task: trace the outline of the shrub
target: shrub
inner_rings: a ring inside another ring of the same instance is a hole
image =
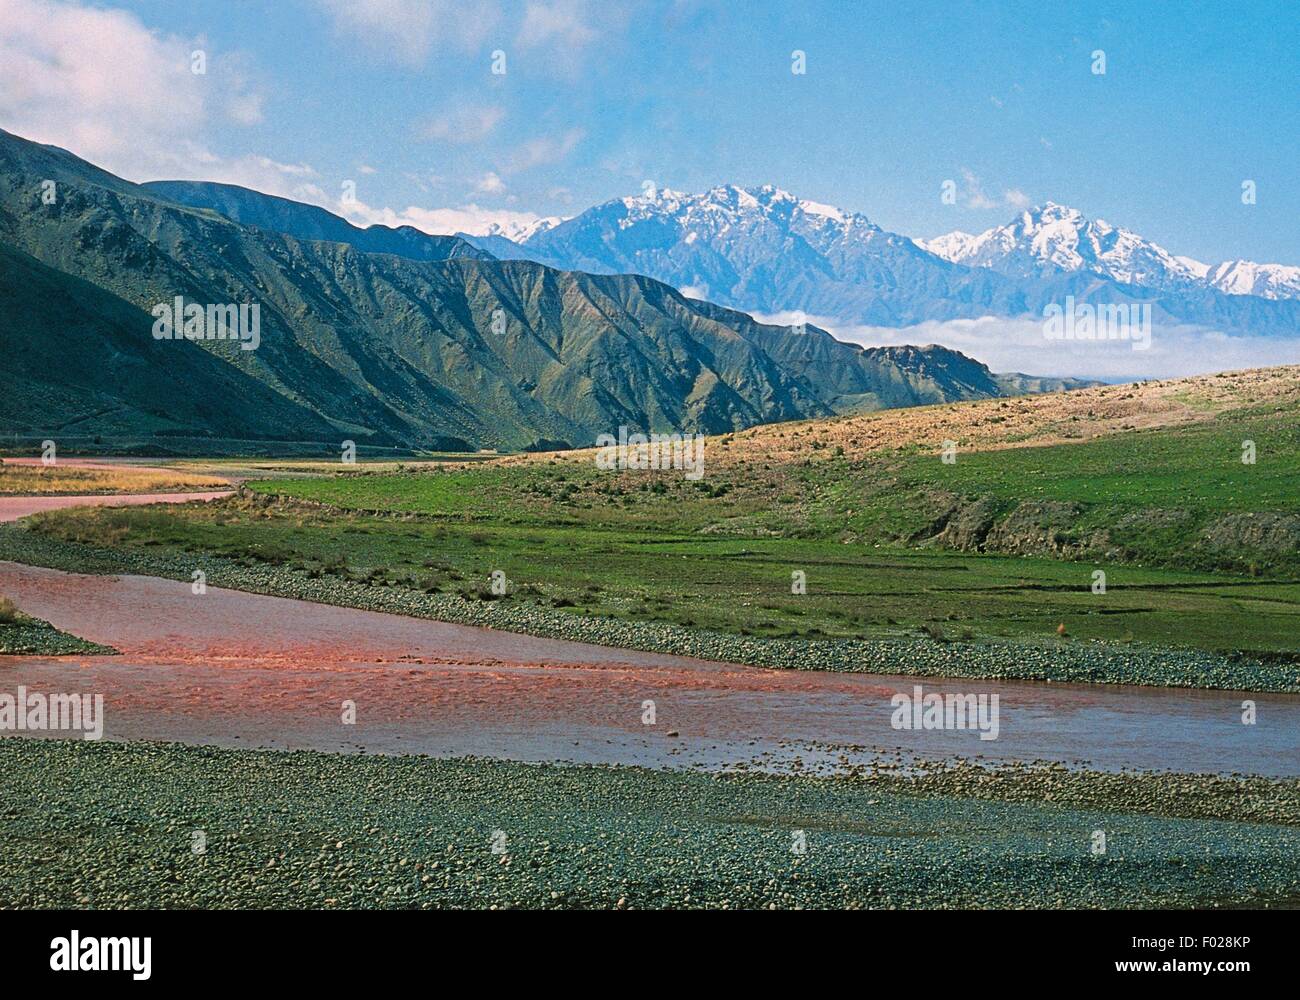
[[[948,642],[948,637],[941,627],[936,624],[928,623],[921,626],[923,632],[931,639],[940,642]]]

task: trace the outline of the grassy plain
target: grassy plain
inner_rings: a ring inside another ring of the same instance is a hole
[[[216,556],[369,585],[535,605],[567,614],[662,623],[767,638],[1061,639],[1205,650],[1295,660],[1300,611],[1300,369],[1285,369],[770,426],[708,439],[703,479],[691,482],[679,472],[602,472],[585,452],[418,466],[263,465],[240,497],[207,506],[56,511],[33,518],[33,528],[53,540],[168,556]],[[496,570],[511,582],[504,599],[489,588]],[[940,459],[943,440],[958,441],[955,464]]]

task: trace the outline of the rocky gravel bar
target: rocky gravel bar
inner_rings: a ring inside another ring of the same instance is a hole
[[[43,620],[26,616],[14,622],[0,623],[0,655],[30,655],[53,656],[78,655],[109,655],[118,653],[115,649],[87,641],[59,630]]]
[[[1300,904],[1300,782],[1184,775],[1103,775],[1045,767],[1021,767],[1004,773],[966,764],[906,775],[870,770],[835,779],[737,773],[721,774],[408,756],[371,756],[0,737],[0,906],[114,908],[877,908],[1293,907]]]

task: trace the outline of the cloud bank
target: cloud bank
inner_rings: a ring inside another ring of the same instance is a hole
[[[1044,376],[1072,376],[1118,381],[1140,378],[1168,378],[1230,370],[1300,363],[1300,339],[1230,336],[1218,331],[1199,327],[1155,324],[1148,350],[1135,351],[1127,341],[1067,341],[1046,339],[1041,318],[1010,319],[991,317],[930,322],[898,328],[845,324],[832,318],[785,312],[754,316],[764,322],[792,326],[802,320],[830,332],[836,339],[865,346],[940,344],[976,358],[998,372],[1020,372]]]
[[[216,153],[202,136],[214,120],[248,126],[262,121],[264,96],[252,87],[249,63],[240,53],[216,53],[200,38],[189,39],[152,32],[132,13],[50,0],[0,0],[0,125],[26,138],[63,147],[129,180],[204,179],[244,185],[278,195],[319,201],[321,195],[310,165],[281,163],[258,154],[230,158]]]

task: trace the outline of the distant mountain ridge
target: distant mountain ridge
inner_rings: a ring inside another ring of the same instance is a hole
[[[501,237],[516,243],[523,243],[542,232],[546,231],[566,220],[557,216],[539,218],[529,223],[491,223],[484,227],[483,232],[476,234],[480,238]],[[471,236],[467,233],[455,234],[464,238]]]
[[[0,432],[19,434],[210,436],[439,448],[522,448],[544,441],[583,445],[621,425],[647,430],[718,433],[759,423],[1008,393],[1014,389],[978,362],[944,348],[865,349],[837,341],[820,329],[770,326],[728,308],[692,299],[647,276],[563,272],[527,260],[498,261],[455,240],[393,229],[359,229],[317,208],[221,185],[132,185],[65,152],[0,132],[0,352]],[[261,311],[260,348],[247,352],[228,341],[153,339],[150,309],[177,296],[196,303],[256,303]],[[1040,388],[1069,387],[1071,380],[1047,380]],[[47,202],[41,194],[51,179],[57,193]]]
[[[1065,302],[1150,303],[1157,323],[1194,325],[1260,336],[1300,336],[1300,269],[1232,261],[1214,268],[1170,254],[1156,245],[1104,223],[1089,223],[1079,212],[1050,204],[1027,214],[1029,220],[976,236],[958,233],[923,242],[881,229],[865,216],[799,198],[776,187],[741,188],[726,184],[697,195],[665,190],[603,203],[517,243],[497,237],[488,242],[466,237],[501,258],[531,259],[557,267],[605,273],[642,273],[731,307],[773,314],[797,311],[846,323],[894,328],[955,319],[1042,317],[1044,307]]]
[[[228,184],[188,181],[152,181],[139,186],[177,204],[214,211],[235,222],[293,236],[301,240],[319,240],[349,244],[365,252],[390,253],[416,260],[441,260],[465,257],[489,260],[492,255],[457,236],[431,235],[410,226],[394,228],[380,225],[358,227],[322,208]]]
[[[956,231],[929,241],[917,241],[920,246],[952,262],[974,267],[987,267],[1010,275],[1029,276],[1050,269],[1065,271],[1090,271],[1120,282],[1171,292],[1183,291],[1196,286],[1212,288],[1229,295],[1248,295],[1271,299],[1300,298],[1300,267],[1238,260],[1209,265],[1188,257],[1177,256],[1132,232],[1100,220],[1090,220],[1077,210],[1050,202],[1024,212],[1005,226],[994,227],[976,236]]]

